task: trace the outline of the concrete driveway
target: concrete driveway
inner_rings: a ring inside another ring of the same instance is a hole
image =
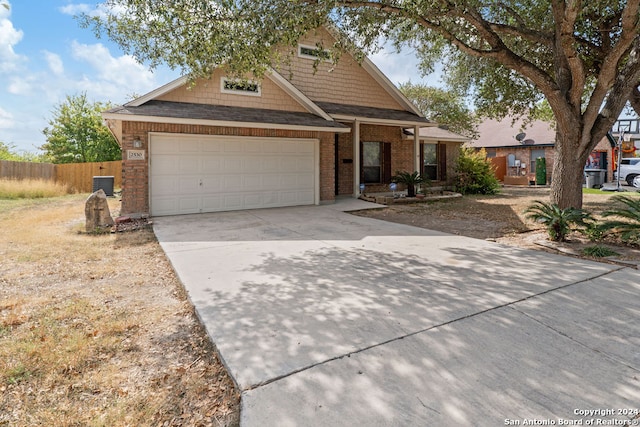
[[[494,243],[351,215],[340,211],[366,202],[348,201],[343,204],[154,218],[156,236],[177,272],[228,369],[242,391],[241,426],[461,426],[523,425],[524,420],[595,420],[630,419],[627,409],[640,411],[640,276],[636,270],[498,245]]]

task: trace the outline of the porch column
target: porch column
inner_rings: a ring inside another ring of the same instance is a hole
[[[353,194],[356,198],[360,196],[360,171],[361,167],[360,162],[360,123],[358,120],[354,120],[353,125],[353,133],[352,131],[353,139],[353,184],[354,182]]]
[[[418,173],[422,174],[422,165],[420,165],[420,128],[417,124],[414,128],[414,168]]]

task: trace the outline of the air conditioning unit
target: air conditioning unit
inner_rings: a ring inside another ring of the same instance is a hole
[[[107,196],[114,196],[114,176],[93,176],[93,192],[94,192],[100,189],[104,191]]]

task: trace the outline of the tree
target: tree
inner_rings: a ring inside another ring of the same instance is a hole
[[[116,160],[121,159],[121,150],[115,139],[103,122],[100,112],[110,108],[110,105],[97,102],[90,103],[87,99],[86,93],[73,96],[67,96],[65,101],[56,106],[53,112],[53,117],[49,122],[49,126],[43,130],[47,142],[40,147],[52,163],[96,162]]]
[[[477,137],[477,128],[479,123],[478,119],[465,103],[463,98],[452,91],[442,89],[421,84],[415,84],[407,82],[399,85],[399,88],[404,95],[415,104],[424,116],[440,125],[445,125],[452,131],[470,137]]]
[[[16,161],[23,162],[42,162],[45,160],[42,155],[21,150],[22,151],[17,151],[14,144],[7,143],[0,141],[0,160]]]
[[[163,62],[173,67],[180,67],[193,76],[208,76],[214,67],[225,64],[234,72],[264,72],[269,65],[283,60],[283,50],[273,46],[294,46],[303,33],[322,25],[329,25],[342,35],[332,49],[370,52],[389,40],[397,47],[408,46],[416,49],[422,61],[422,71],[430,72],[437,61],[444,61],[448,83],[453,87],[466,89],[473,97],[477,111],[502,116],[509,114],[525,114],[543,98],[548,101],[557,122],[551,201],[561,208],[582,206],[583,167],[590,152],[611,127],[629,100],[637,102],[640,77],[639,0],[412,0],[221,0],[217,2],[194,0],[109,0],[105,3],[115,12],[105,17],[84,17],[83,24],[92,25],[98,33],[104,32],[128,52],[153,66]]]
[[[15,146],[12,144],[8,144],[0,141],[0,160],[17,161],[21,161],[21,158],[19,154],[15,152]]]

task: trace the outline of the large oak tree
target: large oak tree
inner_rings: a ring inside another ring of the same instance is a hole
[[[235,71],[260,73],[270,65],[286,60],[278,46],[293,46],[303,34],[322,25],[330,25],[344,36],[335,47],[335,53],[344,48],[367,53],[390,41],[399,46],[406,45],[415,48],[422,60],[423,71],[429,72],[436,61],[444,61],[448,83],[469,89],[479,109],[495,116],[526,113],[545,98],[553,111],[557,124],[556,156],[554,161],[551,199],[562,207],[582,207],[583,166],[590,152],[605,135],[629,101],[640,112],[640,93],[637,89],[640,79],[639,0],[266,0],[110,0],[105,2],[110,15],[84,19],[85,24],[93,25],[98,33],[105,33],[140,60],[153,66],[163,63],[180,68],[195,77],[209,75],[214,67],[224,63]]]

